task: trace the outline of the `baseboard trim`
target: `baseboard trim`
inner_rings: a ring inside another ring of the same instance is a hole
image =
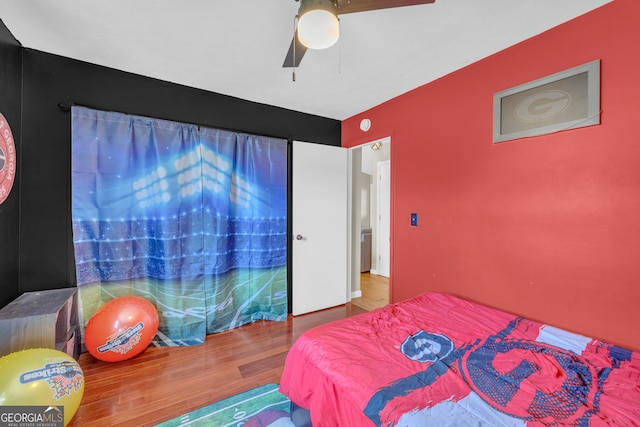
[[[351,298],[358,298],[362,297],[362,291],[360,290],[356,291],[352,291],[351,294]]]

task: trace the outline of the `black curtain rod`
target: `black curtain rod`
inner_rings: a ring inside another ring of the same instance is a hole
[[[88,108],[96,110],[114,112],[122,114],[139,116],[153,119],[154,118],[167,121],[189,124],[196,126],[200,129],[202,127],[212,129],[222,130],[231,132],[248,134],[256,136],[260,136],[269,138],[286,140],[289,144],[293,139],[292,134],[286,137],[245,131],[218,126],[204,125],[198,123],[181,121],[159,117],[154,117],[144,114],[140,114],[116,110],[101,108],[89,105],[71,102],[64,103],[60,102],[57,105],[61,112],[69,113],[72,107],[76,106]]]

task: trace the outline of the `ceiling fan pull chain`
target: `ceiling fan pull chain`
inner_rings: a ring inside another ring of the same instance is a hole
[[[338,71],[338,74],[341,74],[341,65],[342,51],[342,47],[341,38],[338,42],[339,44],[338,49],[339,47]],[[339,30],[341,33],[341,21],[342,20],[338,19]]]
[[[296,56],[297,34],[297,28],[298,16],[297,14],[294,18],[293,33],[293,49],[292,56],[293,60],[292,77],[292,81],[295,82],[296,80]]]

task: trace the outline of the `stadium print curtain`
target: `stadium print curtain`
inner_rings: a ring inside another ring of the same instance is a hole
[[[256,320],[285,320],[287,315],[286,274],[286,140],[197,127],[193,125],[80,107],[72,107],[72,214],[77,283],[79,288],[82,324],[104,303],[118,296],[131,295],[142,296],[154,303],[161,318],[155,345],[192,345],[202,343],[206,334],[226,330]]]

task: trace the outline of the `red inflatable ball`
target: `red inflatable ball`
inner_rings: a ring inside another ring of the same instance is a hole
[[[144,298],[135,296],[126,296],[116,298],[106,303],[95,312],[86,325],[84,335],[85,345],[90,354],[101,361],[116,362],[128,359],[137,355],[147,348],[157,333],[159,321],[159,315],[154,305]]]

